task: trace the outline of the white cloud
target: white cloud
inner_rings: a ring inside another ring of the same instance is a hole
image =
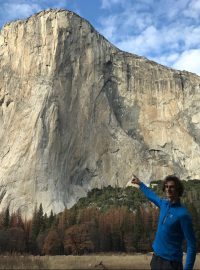
[[[174,68],[181,70],[186,70],[197,74],[200,75],[200,60],[199,62],[200,56],[200,49],[193,49],[195,50],[190,50],[183,52],[180,56],[175,62],[173,65]]]
[[[153,9],[152,14],[152,15],[156,21],[160,20],[160,23],[163,19],[165,23],[166,20],[170,21],[177,18],[177,16],[181,19],[180,17],[182,13],[187,8],[188,2],[191,0],[166,0],[158,0],[156,4],[156,1],[151,1],[151,5]]]
[[[187,9],[184,11],[184,15],[191,18],[196,19],[198,19],[200,16],[200,0],[191,0],[188,5]]]
[[[194,47],[199,47],[200,43],[200,26],[188,26],[190,27],[185,27],[182,32],[183,34],[182,38],[184,39],[185,43],[185,49],[196,48]]]
[[[117,28],[117,16],[110,16],[106,18],[103,18],[101,21],[101,22],[103,26],[100,30],[100,31],[105,37],[111,41],[114,41],[116,36]]]
[[[135,35],[141,34],[141,31],[144,31],[148,26],[152,24],[152,20],[151,16],[147,13],[146,12],[140,13],[140,17],[135,10],[124,10],[126,11],[119,13],[121,14],[113,14],[109,16],[103,17],[101,17],[100,21],[100,25],[101,25],[98,29],[100,33],[102,33],[106,38],[112,42],[116,43],[127,40]]]
[[[113,4],[119,4],[123,2],[123,0],[102,0],[101,3],[102,1],[101,8],[103,9],[107,9],[111,8]]]
[[[136,36],[128,37],[124,40],[118,43],[117,44],[118,47],[123,50],[134,53],[137,53],[141,55],[145,55],[148,51],[152,51],[152,50],[156,51],[159,47],[160,49],[160,43],[163,41],[158,37],[160,37],[158,32],[156,28],[154,26],[150,26],[144,30],[141,34],[141,35]]]
[[[33,14],[45,9],[52,8],[66,8],[67,4],[70,0],[42,0],[44,1],[36,0],[28,0],[30,1],[24,0],[0,0],[1,1],[0,18],[0,26],[6,23],[16,19],[23,19],[32,15]]]
[[[0,26],[13,20],[19,19],[23,19],[28,17],[33,14],[42,10],[42,7],[38,4],[34,2],[30,1],[27,4],[27,1],[21,0],[15,0],[11,2],[10,1],[4,2],[1,4],[0,15]]]
[[[4,6],[4,8],[6,12],[9,19],[23,18],[26,17],[30,16],[32,14],[41,10],[41,8],[38,4],[30,3],[29,4],[25,3],[18,3],[14,4],[10,3],[5,3]]]
[[[120,41],[116,42],[117,46],[122,50],[134,53],[148,57],[156,57],[156,55],[159,55],[166,54],[166,51],[168,51],[168,54],[175,54],[179,49],[179,41],[181,41],[182,34],[179,29],[169,29],[165,28],[161,29],[157,29],[154,25],[150,25],[139,34],[140,35],[132,34],[128,35],[122,38]]]
[[[154,23],[151,14],[145,11],[140,12],[138,17],[138,13],[137,11],[132,9],[127,9],[129,10],[125,10],[122,14],[121,12],[121,16],[117,16],[118,23],[121,29],[123,30],[122,33],[131,33],[129,32],[139,33],[146,28]]]

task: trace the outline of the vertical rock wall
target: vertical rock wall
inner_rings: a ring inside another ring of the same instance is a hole
[[[199,164],[200,146],[200,77],[194,74],[173,70],[137,56],[120,51],[95,31],[89,23],[72,12],[61,10],[48,10],[35,15],[24,21],[17,21],[6,25],[2,30],[0,36],[0,197],[0,211],[9,205],[11,210],[21,209],[24,214],[30,215],[36,204],[42,203],[46,212],[58,212],[71,205],[93,187],[99,187],[110,184],[123,186],[134,172],[145,180],[162,178],[167,174],[175,173],[186,179],[200,178],[200,169]]]

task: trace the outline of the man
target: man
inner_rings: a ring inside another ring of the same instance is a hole
[[[188,270],[193,269],[193,267],[196,255],[196,251],[195,238],[192,223],[191,217],[189,213],[185,207],[181,205],[180,200],[184,190],[182,183],[178,177],[171,175],[165,178],[163,184],[163,190],[166,193],[167,199],[162,199],[158,196],[142,182],[135,176],[134,177],[131,182],[133,184],[137,184],[146,197],[157,206],[160,208],[159,220],[156,234],[155,239],[153,243],[153,249],[154,253],[150,264],[152,270],[167,270],[174,269],[179,270],[183,269],[182,259],[183,255],[182,246],[184,238],[186,239],[187,245],[187,251],[186,262],[183,270]]]

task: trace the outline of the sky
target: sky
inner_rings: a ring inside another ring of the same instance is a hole
[[[121,50],[136,54],[157,62],[166,66],[181,70],[186,70],[200,75],[200,0],[0,0],[0,28],[6,23],[13,20],[26,18],[42,10],[50,8],[61,8],[67,9],[76,13],[90,22],[98,32],[105,36],[109,41]]]

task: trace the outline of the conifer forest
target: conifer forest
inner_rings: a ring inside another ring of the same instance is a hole
[[[124,188],[107,186],[100,189],[96,188],[88,192],[87,197],[81,198],[73,207],[58,214],[52,212],[48,215],[44,213],[42,205],[35,209],[33,216],[28,220],[23,218],[19,210],[17,213],[11,213],[8,207],[5,212],[0,214],[0,254],[6,254],[14,253],[19,254],[48,255],[80,255],[92,253],[107,252],[125,252],[129,253],[140,252],[146,253],[152,251],[152,244],[157,226],[157,221],[159,213],[159,209],[149,202],[138,189],[131,187]],[[193,180],[191,181],[184,181],[185,191],[181,201],[188,209],[192,216],[197,243],[197,251],[200,252],[200,212],[199,208],[200,196],[200,180]],[[163,197],[162,187],[162,181],[154,181],[149,185],[159,196]],[[186,250],[186,242],[184,245]]]

